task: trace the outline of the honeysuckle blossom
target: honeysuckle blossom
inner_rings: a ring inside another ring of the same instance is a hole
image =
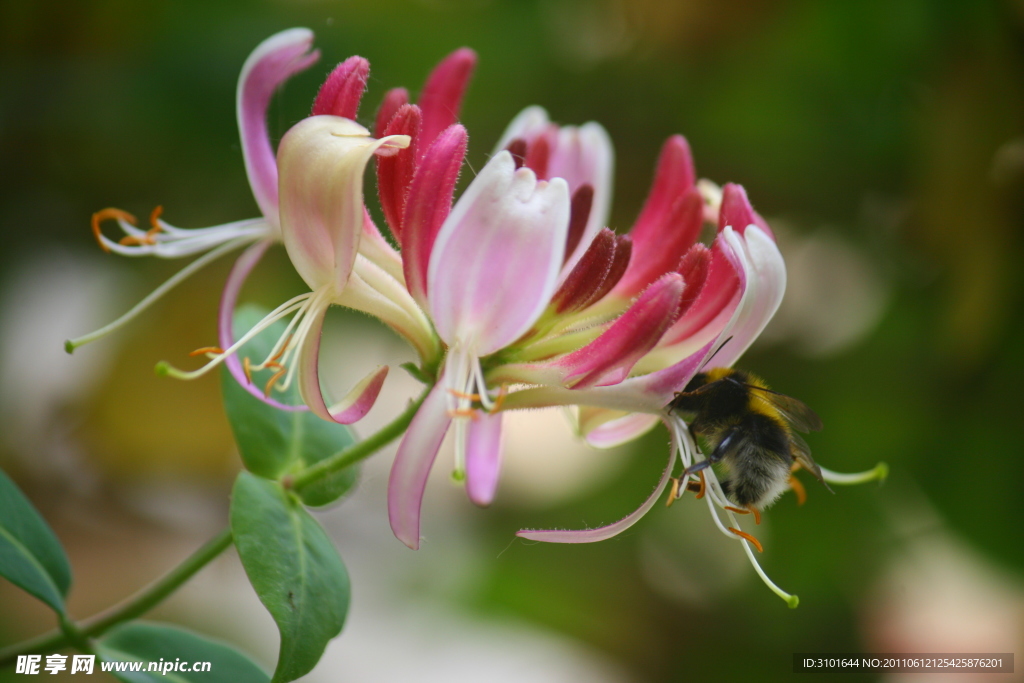
[[[207,229],[183,230],[160,220],[160,208],[153,212],[150,230],[140,230],[128,213],[110,208],[93,215],[93,231],[103,249],[125,255],[173,258],[207,251],[121,318],[96,332],[66,344],[68,351],[117,329],[199,268],[230,251],[251,243],[233,267],[222,295],[218,325],[219,345],[198,350],[212,361],[195,372],[180,372],[161,362],[157,371],[181,378],[197,377],[222,361],[250,393],[279,408],[293,410],[313,409],[319,416],[348,423],[362,416],[372,405],[388,368],[374,370],[339,404],[329,409],[320,393],[317,366],[320,330],[329,304],[345,305],[375,315],[414,345],[425,365],[438,362],[440,349],[431,324],[405,288],[402,259],[381,234],[363,206],[362,171],[371,156],[390,157],[377,168],[384,180],[390,167],[404,171],[389,185],[403,201],[421,159],[416,142],[425,150],[442,132],[457,137],[461,130],[463,154],[466,132],[454,123],[475,62],[475,54],[464,47],[448,57],[430,74],[419,106],[410,104],[404,89],[390,91],[379,113],[377,138],[354,122],[369,74],[369,63],[361,57],[350,57],[331,72],[314,101],[311,117],[299,123],[285,136],[276,155],[267,132],[266,112],[272,94],[287,78],[315,62],[319,54],[311,49],[314,34],[306,29],[290,29],[263,41],[244,63],[237,90],[238,120],[246,171],[262,217]],[[283,241],[294,265],[312,291],[286,302],[236,343],[232,334],[232,315],[243,284],[268,247]],[[233,354],[241,345],[272,322],[292,315],[287,332],[268,357],[256,365]],[[296,374],[305,405],[285,405],[272,398],[272,390],[288,388]],[[127,235],[117,243],[100,232],[103,221],[114,218]],[[276,370],[266,387],[254,386],[251,371],[266,368]],[[405,126],[391,122],[396,107]],[[462,157],[456,157],[452,186]],[[387,125],[408,130],[385,132]],[[397,153],[408,146],[409,154]]]
[[[523,530],[520,537],[549,542],[594,542],[614,536],[637,522],[663,494],[679,461],[685,471],[700,454],[682,417],[665,408],[702,367],[730,367],[760,334],[780,305],[786,282],[785,265],[768,224],[753,209],[742,186],[697,182],[689,146],[681,136],[670,137],[662,151],[650,196],[628,236],[617,236],[604,226],[612,153],[606,136],[596,123],[577,129],[558,129],[535,107],[515,119],[497,153],[461,197],[429,247],[428,272],[422,296],[447,353],[439,378],[414,418],[396,456],[389,483],[389,513],[394,534],[414,550],[420,543],[420,513],[426,480],[444,436],[455,423],[456,479],[465,478],[469,499],[484,506],[493,499],[500,473],[502,411],[561,405],[577,407],[580,432],[594,445],[611,445],[632,439],[663,421],[673,437],[669,461],[655,489],[636,511],[611,525],[579,531]],[[756,561],[750,546],[759,542],[736,521],[737,506],[730,503],[713,474],[686,476],[699,488],[720,531],[741,544],[762,580],[794,607],[797,600],[770,581]],[[574,163],[562,166],[568,179],[552,174],[561,144],[568,139]],[[848,476],[821,470],[827,481],[850,483],[876,477],[880,471]],[[710,248],[697,241],[708,221],[717,227]],[[687,490],[690,483],[677,479],[670,502]]]

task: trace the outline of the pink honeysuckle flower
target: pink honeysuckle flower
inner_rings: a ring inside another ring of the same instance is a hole
[[[210,349],[210,361],[197,371],[183,372],[162,363],[159,371],[185,380],[200,376],[233,355],[247,341],[278,320],[292,316],[284,332],[262,363],[246,367],[247,371],[268,368],[277,370],[265,388],[267,395],[274,389],[285,390],[295,378],[304,402],[318,417],[348,424],[361,418],[371,408],[387,372],[386,366],[370,374],[339,404],[329,408],[322,394],[318,371],[320,335],[325,314],[332,303],[370,311],[400,332],[426,355],[434,340],[430,324],[408,296],[389,298],[380,293],[388,275],[358,252],[364,224],[363,173],[372,155],[393,153],[409,144],[407,135],[373,139],[367,130],[352,120],[331,115],[317,115],[299,121],[282,139],[276,160],[279,173],[279,211],[282,239],[293,265],[311,290],[282,304],[227,349]]]
[[[319,58],[319,52],[312,50],[313,34],[308,29],[294,28],[274,35],[264,41],[252,52],[243,65],[236,92],[237,116],[244,163],[254,197],[262,216],[203,229],[181,229],[160,219],[162,208],[158,207],[150,217],[150,230],[137,228],[135,218],[126,212],[116,209],[106,209],[94,214],[92,226],[95,237],[104,250],[127,256],[156,256],[162,258],[177,258],[203,254],[162,285],[119,319],[88,335],[66,342],[66,350],[70,353],[77,347],[100,338],[126,324],[175,286],[206,265],[229,252],[255,242],[268,244],[280,238],[280,222],[278,216],[278,177],[274,151],[268,134],[266,114],[272,94],[292,75],[309,67]],[[101,224],[108,219],[114,219],[126,235],[119,241],[110,240],[101,231]],[[252,253],[263,254],[265,247]]]
[[[495,155],[465,191],[440,228],[430,250],[426,297],[436,331],[448,348],[441,379],[430,392],[398,450],[389,483],[389,512],[395,536],[414,549],[419,545],[419,513],[427,475],[453,417],[468,414],[475,394],[486,407],[494,408],[479,360],[501,350],[526,333],[543,313],[555,290],[563,259],[569,221],[570,197],[565,180],[538,181],[532,169],[516,168],[512,155],[504,151]],[[487,441],[488,452],[501,428],[486,418],[473,427],[469,442]],[[465,435],[459,434],[455,472],[465,474]],[[473,472],[491,480],[493,468],[479,461],[475,448]],[[479,502],[490,502],[486,485],[474,481],[470,489]],[[459,418],[455,427],[462,433],[466,421]]]
[[[245,168],[262,217],[206,229],[184,230],[161,221],[159,207],[151,217],[151,230],[137,229],[133,216],[113,208],[93,215],[93,231],[103,249],[130,256],[154,255],[168,259],[207,251],[118,320],[87,336],[66,343],[69,352],[122,326],[191,274],[228,252],[251,243],[232,269],[222,295],[218,324],[219,347],[209,347],[213,355],[237,346],[232,334],[232,318],[237,299],[249,274],[272,244],[285,240],[280,205],[278,159],[267,132],[266,113],[271,96],[286,79],[315,62],[319,54],[311,49],[314,34],[306,29],[290,29],[261,42],[244,64],[237,89],[238,119]],[[340,303],[378,316],[411,342],[426,362],[438,363],[439,346],[426,318],[405,289],[402,259],[379,232],[362,205],[361,181],[359,193],[343,196],[361,209],[360,231],[345,238],[346,250],[355,242],[354,262],[334,273],[350,285]],[[432,72],[420,101],[430,129],[417,135],[427,148],[440,129],[454,121],[475,61],[474,52],[464,48],[450,55]],[[370,63],[358,56],[343,61],[328,75],[313,104],[312,116],[328,115],[355,120],[368,77]],[[249,380],[249,366],[230,353],[224,362],[236,379],[253,395],[283,410],[306,410],[306,405],[284,405]],[[127,235],[118,243],[101,234],[101,222],[115,218]],[[309,274],[309,255],[298,248],[299,238],[291,231],[293,260]],[[399,155],[396,145],[386,145],[378,151],[377,158],[402,159],[413,155]],[[378,389],[386,369],[372,374],[365,383],[370,391]],[[403,132],[378,136],[398,140]],[[464,141],[456,165],[456,171],[465,147]],[[366,131],[360,128],[357,137],[366,137]],[[314,409],[324,413],[324,407],[317,404]],[[280,365],[281,357],[270,361]],[[411,167],[415,172],[419,158]]]

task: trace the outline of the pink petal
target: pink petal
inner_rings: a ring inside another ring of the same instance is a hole
[[[583,254],[598,231],[607,224],[611,202],[613,176],[614,154],[611,141],[603,127],[595,123],[587,123],[580,127],[563,127],[559,130],[556,144],[551,152],[547,167],[547,178],[565,178],[572,193],[584,185],[593,186],[593,200],[587,223],[578,247],[567,257],[563,277],[567,274]]]
[[[724,325],[724,319],[738,303],[742,291],[741,284],[735,268],[725,254],[720,236],[712,246],[711,257],[705,283],[697,298],[686,312],[663,338],[662,346],[672,345],[702,336],[702,331],[716,325]]]
[[[250,55],[243,66],[236,92],[237,114],[244,161],[251,188],[262,214],[274,225],[278,225],[278,174],[267,126],[266,115],[271,97],[281,84],[294,74],[307,68],[319,58],[319,51],[309,52],[314,38],[313,34],[309,29],[297,28],[281,32],[263,41]]]
[[[402,135],[375,140],[365,128],[350,120],[331,116],[315,116],[304,119],[291,128],[282,139],[278,156],[280,175],[280,214],[283,241],[293,265],[312,291],[329,285],[339,292],[345,287],[352,269],[363,230],[363,174],[370,157],[384,145],[402,148],[410,141]]]
[[[510,123],[502,135],[494,151],[495,154],[507,148],[512,141],[519,138],[531,145],[536,138],[546,132],[551,126],[547,112],[540,106],[531,106],[519,113]]]
[[[568,369],[566,383],[577,388],[584,388],[600,384],[617,384],[626,378],[634,365],[654,347],[674,321],[685,286],[682,276],[677,273],[667,273],[648,287],[634,303],[610,327],[591,343],[559,360],[557,364]]]
[[[520,530],[516,535],[530,540],[563,543],[585,543],[601,541],[613,537],[629,528],[642,518],[655,504],[664,490],[671,476],[676,457],[675,448],[670,451],[668,463],[657,485],[652,493],[637,510],[619,521],[609,525],[592,529],[574,531],[560,530]]]
[[[466,129],[457,123],[439,135],[426,153],[410,185],[403,220],[403,266],[407,289],[421,306],[426,307],[427,295],[427,276],[430,258],[438,233],[452,210],[452,199],[467,145]]]
[[[409,136],[411,140],[410,147],[390,157],[378,157],[377,164],[378,195],[388,225],[397,242],[401,245],[403,238],[403,219],[408,195],[417,165],[417,155],[415,149],[420,136],[422,111],[416,106],[406,104],[399,108],[390,121],[383,129],[382,136],[400,134]]]
[[[538,183],[532,171],[525,168],[517,170],[510,154],[504,150],[493,157],[469,186],[439,231],[430,257],[428,273],[429,307],[439,335],[450,346],[458,342],[466,352],[479,357],[492,353],[514,341],[528,331],[547,306],[555,290],[564,252],[569,216],[569,194],[565,181],[558,179]]]
[[[719,230],[731,225],[741,236],[749,225],[757,225],[770,237],[774,240],[774,235],[767,223],[758,213],[753,210],[744,188],[739,185],[728,183],[722,189],[722,201],[719,216]]]
[[[674,270],[687,251],[698,239],[703,223],[704,202],[699,192],[692,188],[676,199],[672,207],[660,216],[663,222],[649,230],[658,230],[657,236],[651,235],[638,242],[634,235],[634,248],[636,255],[625,275],[616,288],[616,293],[624,297],[631,297],[663,274]]]
[[[218,334],[220,347],[226,350],[235,343],[233,332],[233,316],[239,294],[248,276],[272,243],[272,240],[262,240],[249,247],[238,259],[229,273],[221,298],[218,316]],[[266,396],[263,390],[252,384],[245,375],[237,354],[233,354],[225,360],[225,365],[236,381],[251,394],[262,401],[279,409],[290,411],[308,410],[305,405],[287,405]]]
[[[329,75],[321,87],[315,99],[311,112],[313,116],[327,114],[355,120],[368,78],[370,69],[369,61],[359,56],[353,56],[338,65]]]
[[[651,190],[641,212],[630,233],[633,238],[639,253],[647,254],[658,248],[662,240],[668,217],[677,201],[695,184],[695,171],[691,151],[686,139],[679,135],[674,135],[667,140],[661,151]]]
[[[353,388],[342,402],[329,408],[324,400],[318,370],[320,344],[323,321],[329,306],[325,305],[318,310],[310,311],[308,315],[314,316],[311,327],[298,351],[295,361],[298,365],[296,373],[300,395],[313,413],[325,420],[346,424],[352,424],[366,415],[375,403],[388,372],[388,366],[380,367],[373,371]]]
[[[469,422],[466,446],[466,487],[470,500],[480,506],[487,506],[492,502],[497,488],[502,460],[502,421],[503,417],[502,413],[492,414],[482,413]]]
[[[693,245],[685,254],[676,269],[683,277],[686,284],[685,290],[681,298],[677,316],[682,316],[698,299],[706,283],[711,259],[711,251],[701,243]]]
[[[462,101],[477,60],[476,52],[468,48],[460,48],[449,55],[437,65],[428,78],[418,102],[423,114],[423,125],[422,132],[424,143],[419,157],[424,155],[427,147],[444,130],[457,121]]]
[[[449,415],[447,388],[440,382],[431,391],[417,412],[400,445],[391,469],[388,485],[388,510],[391,527],[396,537],[413,550],[418,549],[420,541],[420,520],[423,497],[429,473],[452,419]]]
[[[606,421],[584,433],[584,439],[591,446],[604,449],[611,448],[630,442],[648,432],[660,422],[661,418],[656,415],[641,413],[632,413]],[[611,412],[620,413],[601,408],[593,408],[594,411]]]

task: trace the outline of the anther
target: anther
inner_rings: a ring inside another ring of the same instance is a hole
[[[704,472],[700,471],[698,474],[700,481],[699,486],[699,490],[696,496],[696,499],[701,499],[705,496],[706,492],[706,482]]]
[[[109,220],[123,220],[135,226],[137,222],[134,216],[122,210],[114,208],[106,208],[93,214],[91,222],[92,230],[95,238],[102,249],[109,253],[110,249],[103,241],[102,237],[101,226],[102,222]]]
[[[760,542],[753,536],[747,533],[732,527],[727,527],[728,531],[749,542],[754,545],[758,552],[763,552],[763,548]]]
[[[219,355],[224,353],[224,350],[219,347],[213,346],[206,347],[202,347],[190,352],[189,356],[192,357],[201,355],[212,354]]]
[[[473,393],[473,394],[463,392],[453,389],[448,389],[449,393],[458,398],[464,399],[472,401],[479,401],[481,397],[480,398],[480,394]]]
[[[244,373],[249,384],[252,384],[252,376],[251,363],[249,357],[245,356],[242,363]]]
[[[738,514],[750,514],[750,510],[746,509],[737,508],[732,506],[724,506],[724,509]]]
[[[752,505],[748,505],[747,508],[753,515],[755,520],[755,525],[760,525],[761,521],[761,517],[760,512],[757,508]]]
[[[265,386],[264,391],[264,395],[269,398],[273,386],[281,377],[287,373],[287,369],[283,367],[273,375],[268,381]]]
[[[452,418],[469,418],[475,421],[479,419],[479,415],[476,409],[469,408],[467,409],[463,409],[449,410],[447,414]]]
[[[802,483],[794,476],[790,476],[788,482],[790,487],[793,491],[797,499],[798,505],[803,505],[806,501],[807,497],[806,490]]]
[[[493,407],[490,409],[489,414],[494,414],[500,411],[508,394],[507,384],[502,384],[497,397],[494,402]]]
[[[290,333],[286,339],[280,350],[273,356],[268,360],[267,365],[271,362],[278,361],[284,354],[288,348],[292,337]]]
[[[158,221],[160,216],[162,215],[163,209],[162,205],[157,205],[150,214],[149,220],[151,227],[149,232],[154,234],[163,230]]]
[[[666,503],[666,507],[671,506],[676,499],[681,496],[680,489],[681,481],[677,478],[671,478],[671,485],[669,495]]]

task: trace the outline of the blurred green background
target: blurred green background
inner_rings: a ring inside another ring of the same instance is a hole
[[[627,231],[645,196],[659,146],[673,132],[689,138],[701,177],[741,183],[775,229],[790,268],[790,290],[776,322],[740,364],[815,408],[827,427],[809,440],[820,464],[839,471],[860,471],[887,460],[890,481],[828,493],[808,478],[809,502],[779,501],[759,531],[768,575],[802,599],[792,612],[759,582],[738,547],[714,531],[703,506],[688,498],[667,510],[661,505],[621,538],[589,546],[530,545],[512,538],[518,528],[597,525],[619,518],[645,498],[663,465],[668,439],[660,429],[623,452],[568,455],[549,447],[508,477],[493,508],[478,511],[442,481],[433,482],[426,509],[428,543],[415,555],[391,538],[383,518],[387,454],[367,468],[364,502],[344,503],[324,518],[353,568],[355,610],[338,649],[308,680],[393,681],[403,665],[419,673],[410,680],[526,680],[577,680],[788,680],[793,652],[1013,652],[1024,642],[1024,494],[1024,305],[1021,276],[1024,187],[1024,1],[885,0],[827,3],[802,0],[418,0],[264,2],[3,0],[0,4],[0,421],[0,464],[18,480],[67,544],[77,575],[71,611],[84,618],[164,572],[224,522],[229,485],[237,466],[215,378],[186,384],[153,376],[156,360],[187,364],[187,352],[214,340],[216,299],[230,260],[202,272],[122,333],[66,358],[60,344],[113,318],[182,265],[101,254],[88,231],[91,212],[114,205],[144,217],[158,203],[175,226],[199,227],[257,215],[241,162],[234,112],[234,84],[246,55],[265,37],[293,25],[313,28],[323,59],[288,83],[269,111],[276,138],[305,114],[326,71],[352,53],[369,58],[373,71],[360,118],[368,124],[385,89],[403,84],[415,92],[434,63],[462,44],[478,50],[480,61],[461,116],[470,133],[470,166],[479,170],[507,122],[526,105],[542,104],[559,123],[601,122],[612,135],[617,157],[612,227]],[[229,557],[158,615],[231,640],[271,665],[277,648],[268,621]],[[0,644],[49,629],[53,617],[5,584],[0,586]],[[280,252],[264,263],[247,296],[275,303],[301,286]],[[368,320],[338,315],[336,333],[365,340],[381,333]],[[415,386],[400,381],[392,415]],[[386,338],[374,351],[402,348]]]

